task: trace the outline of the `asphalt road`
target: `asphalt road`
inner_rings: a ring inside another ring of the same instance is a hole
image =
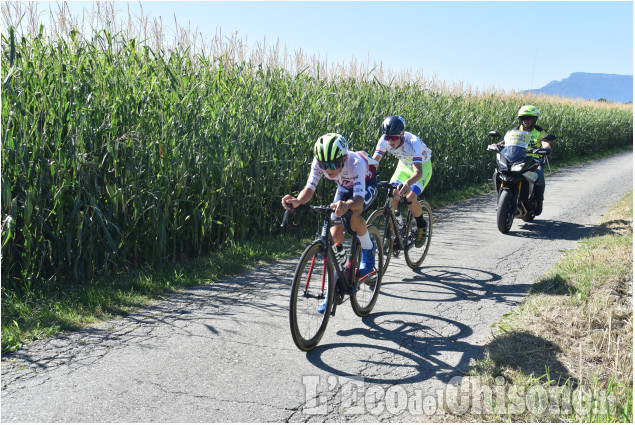
[[[420,270],[409,270],[402,257],[393,261],[384,278],[382,291],[374,312],[363,320],[354,315],[348,303],[339,307],[318,347],[310,353],[299,352],[291,340],[288,321],[288,295],[295,259],[262,266],[243,275],[186,291],[123,319],[107,322],[72,334],[34,343],[14,354],[2,357],[1,422],[210,422],[425,421],[430,413],[439,413],[438,401],[472,361],[482,355],[494,322],[523,300],[528,289],[562,254],[595,227],[604,212],[633,187],[633,161],[632,152],[548,174],[544,213],[531,224],[516,220],[509,235],[499,234],[495,220],[495,195],[491,193],[435,212],[435,227],[429,255]]]

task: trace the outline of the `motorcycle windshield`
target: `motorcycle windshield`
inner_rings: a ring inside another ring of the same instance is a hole
[[[501,151],[501,155],[502,155],[511,163],[524,159],[526,156],[526,148],[521,146],[507,146]]]

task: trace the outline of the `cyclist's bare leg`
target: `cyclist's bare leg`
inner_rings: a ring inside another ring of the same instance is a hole
[[[337,243],[341,244],[343,241],[344,237],[343,224],[340,222],[339,224],[335,224],[331,226],[330,231],[332,236],[335,243]]]
[[[357,233],[358,237],[364,236],[367,232],[367,227],[366,222],[361,215],[361,211],[357,211],[354,209],[350,220],[351,228]]]
[[[367,231],[366,221],[364,219],[361,215],[364,206],[363,202],[348,209],[352,212],[352,214],[349,219],[349,223],[352,229],[356,232],[358,236],[364,236]],[[340,244],[343,239],[343,226],[341,222],[337,225],[332,225],[331,229],[331,233],[335,242]]]
[[[414,217],[418,217],[422,215],[423,211],[420,204],[417,201],[417,194],[411,190],[407,196],[406,195],[406,200],[409,202],[408,207],[412,213]],[[395,196],[392,201],[392,207],[394,211],[398,209],[399,196],[399,192],[395,190],[394,192]]]
[[[407,201],[409,202],[408,207],[412,213],[414,217],[418,217],[422,215],[423,211],[421,207],[421,206],[417,200],[417,195],[415,192],[411,191],[406,197]]]

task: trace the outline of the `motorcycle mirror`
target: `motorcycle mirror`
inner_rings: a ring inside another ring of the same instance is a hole
[[[540,140],[546,142],[550,142],[556,139],[556,136],[551,135],[547,135],[547,136]]]
[[[491,137],[495,137],[502,138],[502,136],[496,131],[491,131],[487,134]]]

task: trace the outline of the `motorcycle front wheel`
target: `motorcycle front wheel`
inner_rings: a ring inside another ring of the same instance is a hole
[[[505,234],[509,232],[512,226],[514,218],[515,208],[515,204],[513,195],[512,191],[508,190],[502,190],[499,195],[498,203],[497,208],[497,222],[498,228],[501,233]]]

